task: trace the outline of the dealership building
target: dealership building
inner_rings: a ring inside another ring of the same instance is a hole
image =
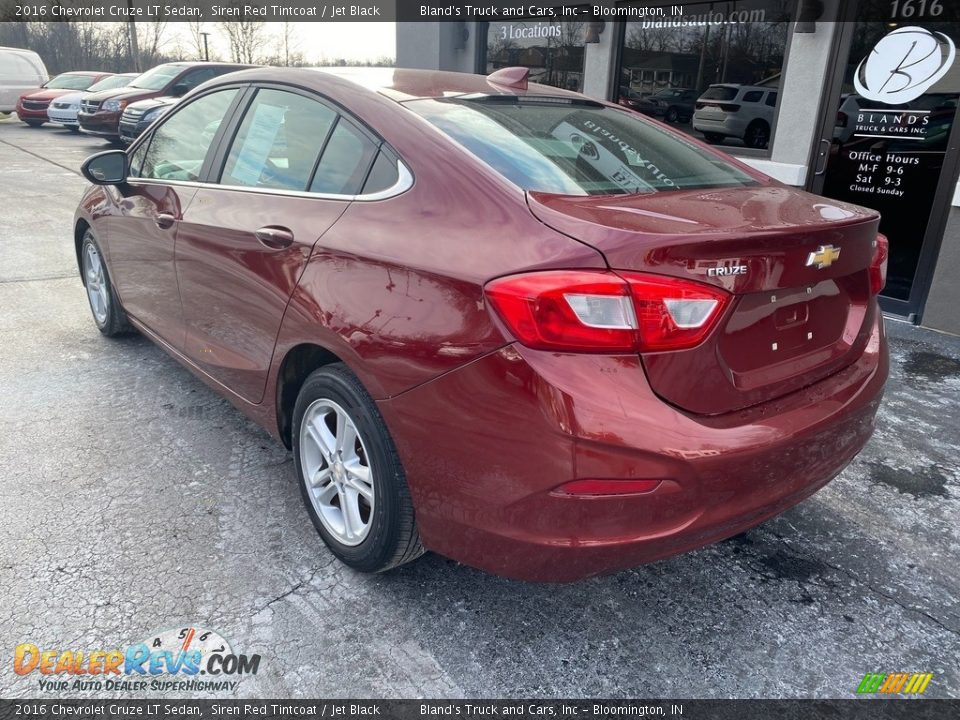
[[[495,21],[449,20],[397,24],[397,65],[488,74],[502,67],[527,66],[532,80],[620,103],[668,122],[678,130],[711,143],[782,182],[833,198],[873,208],[882,214],[881,230],[890,240],[889,278],[880,302],[887,315],[960,335],[960,130],[956,121],[960,94],[960,3],[955,0],[739,0],[687,3],[651,1],[606,3],[598,13],[590,5],[557,4],[555,17],[502,18]]]

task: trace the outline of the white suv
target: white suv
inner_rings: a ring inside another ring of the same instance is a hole
[[[708,142],[717,143],[726,138],[741,138],[745,146],[752,148],[766,148],[770,140],[778,93],[777,88],[731,84],[715,84],[709,86],[696,102],[692,125],[695,130],[702,132]]]

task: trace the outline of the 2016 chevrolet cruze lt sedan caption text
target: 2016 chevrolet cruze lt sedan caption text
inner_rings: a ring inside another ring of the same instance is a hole
[[[95,322],[105,335],[141,330],[291,449],[308,515],[333,553],[355,569],[378,572],[413,559],[426,548],[493,573],[530,580],[567,581],[648,562],[734,535],[802,501],[837,475],[866,444],[889,368],[877,294],[884,283],[887,247],[874,212],[786,187],[652,119],[581,95],[527,83],[526,70],[509,67],[488,77],[415,70],[254,69],[226,75],[201,85],[129,147],[88,158],[83,172],[94,184],[80,202],[74,229],[77,256]]]

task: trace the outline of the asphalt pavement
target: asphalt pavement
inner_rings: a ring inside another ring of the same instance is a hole
[[[21,677],[13,672],[13,648],[23,642],[58,650],[124,647],[169,629],[196,627],[217,631],[240,653],[261,655],[259,670],[220,697],[852,697],[865,672],[933,672],[926,697],[960,697],[960,411],[960,339],[890,321],[892,374],[873,441],[840,477],[815,496],[783,515],[732,540],[634,570],[560,587],[502,580],[431,554],[385,576],[362,576],[340,566],[325,549],[302,506],[290,455],[181,366],[140,336],[110,341],[96,332],[76,268],[71,235],[72,214],[85,184],[76,170],[84,156],[108,147],[102,140],[0,120],[0,399],[0,698],[41,696],[37,672]]]

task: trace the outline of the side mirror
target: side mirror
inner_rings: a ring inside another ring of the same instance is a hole
[[[86,159],[81,166],[81,173],[92,183],[98,185],[117,185],[125,182],[128,174],[128,160],[126,152],[122,150],[110,150],[94,155]]]
[[[174,97],[181,97],[186,94],[189,90],[189,86],[185,83],[176,83],[171,90],[171,95]]]

